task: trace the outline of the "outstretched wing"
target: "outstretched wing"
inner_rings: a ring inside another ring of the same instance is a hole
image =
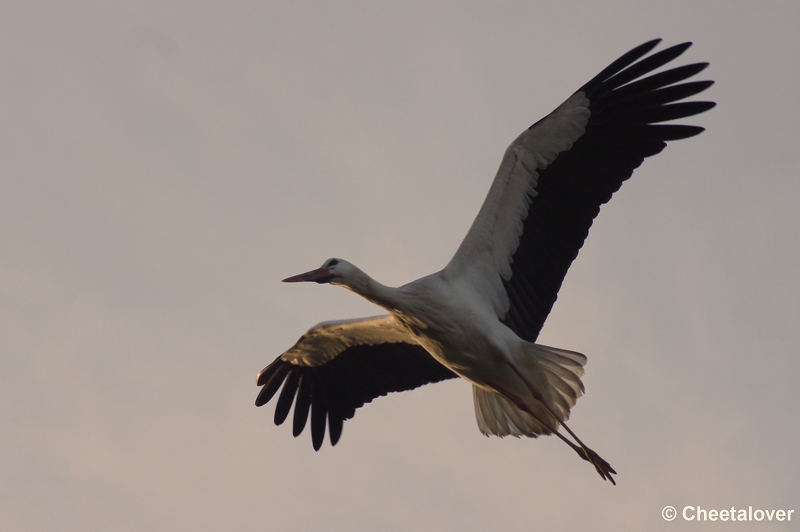
[[[410,390],[426,384],[457,377],[457,375],[438,362],[389,316],[325,322],[313,327],[300,338],[296,344],[259,373],[256,384],[263,387],[256,400],[256,407],[268,403],[283,383],[275,411],[275,424],[280,425],[285,421],[294,401],[293,433],[296,438],[304,429],[310,412],[312,440],[315,451],[321,447],[328,422],[331,445],[335,445],[340,438],[344,421],[353,417],[356,409],[378,397],[389,393]]]
[[[454,275],[458,275],[490,303],[501,320],[526,341],[535,341],[554,303],[568,268],[577,255],[600,208],[646,158],[660,152],[668,141],[691,137],[703,131],[702,127],[659,123],[695,115],[714,107],[714,102],[701,101],[674,103],[701,92],[712,85],[712,81],[679,83],[703,70],[708,63],[691,64],[644,77],[682,54],[692,43],[680,44],[641,59],[659,43],[658,38],[633,49],[605,69],[549,115],[526,130],[508,148],[482,208],[464,240],[447,268]]]

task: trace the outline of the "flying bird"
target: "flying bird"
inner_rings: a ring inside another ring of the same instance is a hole
[[[706,68],[709,63],[696,63],[652,73],[681,55],[690,46],[688,42],[648,55],[661,40],[657,39],[638,46],[609,65],[549,114],[518,136],[507,149],[482,207],[455,255],[442,270],[397,288],[382,285],[346,260],[328,258],[320,268],[288,278],[284,282],[313,282],[343,286],[387,310],[387,315],[320,323],[309,330],[290,348],[258,374],[256,407],[268,403],[282,386],[273,418],[277,426],[286,420],[294,403],[293,434],[298,437],[309,419],[314,450],[321,448],[327,424],[332,446],[340,440],[344,421],[353,417],[356,410],[377,397],[460,376],[471,383],[478,427],[484,435],[533,437],[554,434],[595,467],[601,477],[615,484],[615,470],[566,426],[570,411],[585,390],[581,380],[587,358],[583,354],[535,343],[569,267],[577,255],[598,212],[646,157],[660,153],[669,141],[692,137],[703,131],[702,127],[661,123],[709,111],[716,103],[705,101],[680,102],[708,88],[714,81],[683,82]]]

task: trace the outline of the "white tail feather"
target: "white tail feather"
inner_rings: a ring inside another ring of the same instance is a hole
[[[585,356],[579,353],[541,345],[525,343],[524,348],[524,355],[516,360],[518,367],[538,389],[547,402],[549,407],[558,417],[556,426],[569,418],[570,410],[585,390],[580,379],[584,373],[583,367],[587,360]],[[529,414],[522,411],[500,394],[473,385],[473,394],[476,418],[480,431],[486,435],[535,437],[540,434],[550,434],[551,431]],[[526,397],[526,403],[531,403],[532,408],[552,422],[553,420],[532,397]]]

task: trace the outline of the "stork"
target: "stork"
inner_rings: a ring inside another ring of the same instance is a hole
[[[548,115],[523,132],[508,147],[482,207],[456,253],[442,270],[396,288],[384,286],[344,259],[328,258],[320,268],[283,280],[341,285],[389,311],[386,315],[321,323],[311,328],[290,348],[258,374],[256,407],[268,403],[283,385],[275,409],[274,424],[284,423],[294,402],[293,435],[299,436],[310,417],[313,449],[322,447],[327,423],[332,446],[340,440],[344,421],[353,417],[356,410],[377,397],[456,377],[472,383],[475,414],[480,431],[485,435],[531,437],[554,434],[595,467],[602,478],[615,484],[615,470],[567,427],[570,411],[585,390],[581,380],[587,358],[582,354],[535,343],[568,269],[578,253],[598,212],[646,157],[660,153],[669,141],[692,137],[703,131],[702,127],[661,123],[692,116],[711,109],[716,103],[705,101],[679,102],[710,87],[714,81],[683,82],[706,68],[709,63],[696,63],[652,73],[681,55],[690,46],[688,42],[648,55],[661,40],[656,39],[640,45],[617,59]]]

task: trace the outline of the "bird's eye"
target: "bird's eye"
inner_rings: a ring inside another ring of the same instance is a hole
[[[340,262],[339,261],[338,259],[333,259],[329,261],[328,266],[329,267],[331,267],[336,265]]]

